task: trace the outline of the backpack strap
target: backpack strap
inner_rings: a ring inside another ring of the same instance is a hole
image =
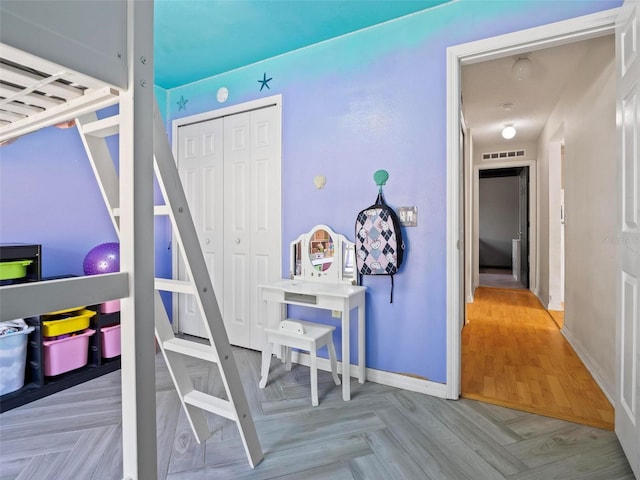
[[[390,303],[393,303],[393,299],[394,281],[394,274],[390,275],[391,279],[391,286],[390,299]]]

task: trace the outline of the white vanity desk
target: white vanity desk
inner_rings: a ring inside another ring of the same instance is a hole
[[[350,388],[350,336],[351,310],[357,307],[358,317],[358,379],[360,384],[366,381],[365,352],[365,295],[366,287],[355,285],[355,264],[353,243],[347,240],[343,235],[337,234],[325,225],[318,225],[308,233],[302,235],[291,243],[291,279],[285,279],[259,286],[263,300],[281,304],[284,320],[287,312],[286,305],[297,305],[314,308],[339,311],[341,315],[342,341],[342,384],[343,398],[346,402],[351,399]],[[333,261],[320,263],[312,261],[318,259],[318,247],[322,243],[320,249],[327,254],[325,258]],[[325,263],[330,263],[328,269]]]

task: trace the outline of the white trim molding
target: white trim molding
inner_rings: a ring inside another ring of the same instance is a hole
[[[446,367],[447,371],[446,398],[457,399],[460,394],[461,368],[461,326],[464,322],[464,312],[461,308],[460,290],[464,287],[464,278],[460,278],[459,234],[462,220],[460,213],[460,168],[461,164],[459,138],[461,121],[460,108],[461,65],[476,63],[588,39],[615,33],[615,21],[620,9],[616,8],[597,13],[490,38],[454,46],[447,48],[447,171],[447,190],[446,253],[447,275],[447,342]]]
[[[466,229],[472,224],[471,229],[475,228],[476,230],[473,235],[473,241],[476,242],[478,238],[479,227],[478,223],[479,217],[479,171],[484,170],[507,168],[529,167],[529,254],[530,258],[529,273],[529,290],[535,294],[538,290],[537,281],[537,252],[538,245],[537,240],[538,236],[537,227],[538,197],[537,162],[532,159],[524,159],[505,162],[490,162],[473,165],[473,191],[474,195],[472,213],[465,226]],[[472,274],[477,274],[479,270],[479,258],[474,257]],[[476,245],[475,244],[466,246],[467,252]]]
[[[398,373],[390,372],[367,368],[366,373],[367,381],[405,390],[429,395],[440,398],[446,398],[446,385],[428,380]],[[310,357],[308,353],[292,351],[292,363],[295,363],[306,366],[310,366]],[[331,368],[329,359],[317,357],[317,369],[330,372]],[[358,365],[350,365],[350,373],[352,377],[358,377]],[[338,362],[338,372],[342,374],[342,362]]]
[[[602,373],[595,367],[597,364],[590,355],[587,350],[566,327],[566,325],[561,329],[561,333],[573,349],[611,404],[615,406],[614,394],[613,396],[612,385],[608,384],[604,381]]]

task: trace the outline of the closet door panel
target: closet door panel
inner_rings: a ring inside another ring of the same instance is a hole
[[[241,113],[224,118],[225,143],[224,162],[224,196],[225,200],[224,219],[224,251],[225,291],[223,317],[230,341],[233,345],[249,346],[251,335],[247,303],[247,288],[252,282],[249,269],[251,250],[251,237],[249,233],[250,207],[250,190],[251,150],[249,141],[250,137],[250,113]]]
[[[200,243],[218,302],[222,306],[224,281],[222,264],[223,232],[222,216],[223,208],[223,137],[223,123],[221,118],[181,127],[179,133],[178,169],[192,215]],[[206,337],[200,313],[193,295],[178,294],[178,327],[180,332],[201,337]],[[178,257],[178,279],[188,280],[183,257]]]
[[[249,293],[251,328],[251,347],[260,350],[264,342],[264,328],[267,322],[273,323],[278,320],[280,313],[276,305],[262,302],[257,285],[268,283],[281,277],[280,255],[278,251],[281,247],[281,140],[279,112],[275,107],[251,111],[251,200],[252,206],[251,229],[252,261],[251,266],[252,288]]]

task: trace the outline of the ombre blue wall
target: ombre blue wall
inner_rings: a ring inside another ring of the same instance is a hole
[[[386,169],[391,175],[383,193],[392,206],[415,205],[418,209],[418,226],[404,229],[407,246],[406,262],[395,279],[394,304],[389,304],[389,278],[367,276],[367,366],[379,370],[408,373],[442,383],[446,382],[446,273],[445,269],[446,185],[446,47],[616,7],[622,1],[483,1],[461,0],[166,92],[158,91],[168,128],[173,120],[222,107],[215,98],[218,87],[228,87],[230,94],[225,106],[275,94],[283,94],[283,156],[282,163],[283,275],[288,275],[288,242],[317,223],[325,223],[352,239],[356,212],[374,202],[377,190],[371,176],[377,169]],[[0,242],[36,242],[44,245],[43,264],[44,274],[81,273],[82,258],[93,245],[116,239],[75,130],[45,129],[0,149]],[[159,271],[170,271],[167,230],[160,228],[156,242]],[[328,313],[308,309],[301,316],[331,322]],[[324,190],[315,189],[312,179],[317,174],[327,175],[327,184]],[[268,89],[258,90],[264,73],[271,79]],[[179,111],[179,99],[187,99],[186,108]]]

